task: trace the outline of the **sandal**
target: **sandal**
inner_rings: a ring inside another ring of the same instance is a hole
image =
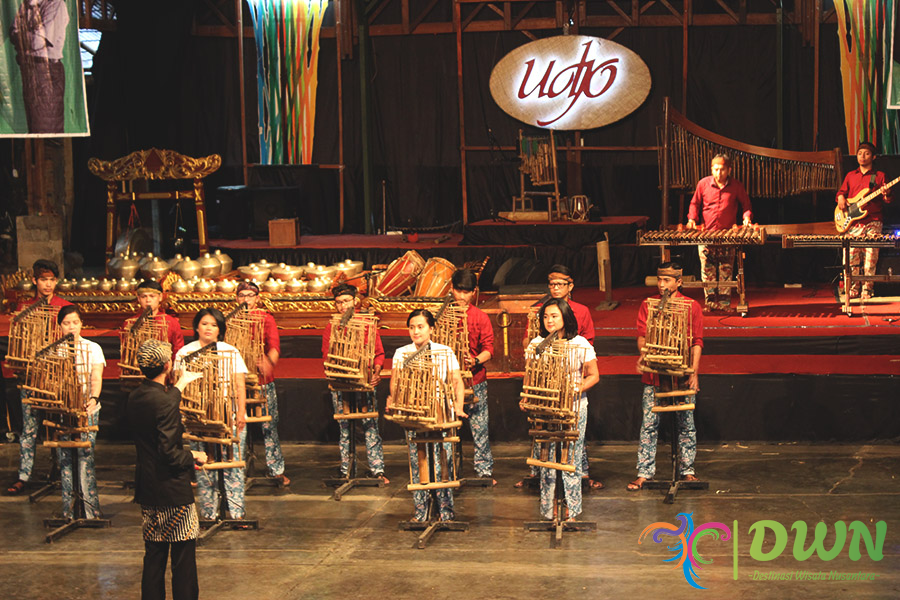
[[[6,492],[8,495],[20,495],[24,490],[27,483],[20,479],[10,485]]]
[[[638,477],[633,481],[626,485],[626,491],[637,491],[642,490],[644,482],[648,481],[648,478],[642,477]]]
[[[384,473],[383,472],[381,473],[376,473],[372,474],[371,478],[381,479],[384,485],[390,484],[390,480],[386,477]]]
[[[291,481],[284,473],[275,477],[278,483],[278,487],[281,488],[290,487]]]
[[[681,477],[682,481],[686,481],[690,482],[699,481],[699,479],[693,474],[686,474]]]
[[[591,479],[589,476],[585,475],[583,478],[583,483],[590,489],[595,489],[597,490],[602,489],[606,486],[600,481]]]

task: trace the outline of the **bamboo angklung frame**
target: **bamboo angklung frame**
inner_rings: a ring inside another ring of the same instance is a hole
[[[78,349],[71,333],[37,352],[34,358],[27,366],[25,382],[21,387],[27,395],[22,402],[47,413],[42,423],[47,429],[47,440],[43,441],[44,446],[63,448],[90,448],[90,441],[80,439],[80,434],[98,430],[98,426],[89,426],[86,406],[90,397],[90,353],[85,349]],[[80,381],[76,366],[80,363],[87,366],[87,381]],[[66,435],[71,439],[60,439]]]
[[[467,309],[452,302],[444,303],[435,316],[435,327],[431,335],[431,341],[450,347],[456,357],[461,369],[461,375],[467,386],[471,383],[472,375],[470,371],[465,369],[466,361],[470,351],[467,322]]]
[[[528,457],[527,465],[570,472],[576,472],[573,447],[578,438],[577,421],[581,398],[580,388],[583,375],[584,349],[572,346],[565,340],[554,340],[539,356],[536,352],[536,346],[530,345],[526,350],[526,360],[520,406],[526,411],[529,425],[529,434],[533,439],[532,457],[536,453],[539,459]],[[559,442],[561,450],[555,461],[550,461],[550,447]],[[583,365],[573,370],[573,365]]]
[[[373,391],[370,380],[374,370],[374,364],[376,340],[376,329],[379,319],[373,314],[355,312],[344,324],[345,314],[332,315],[328,354],[324,362],[324,370],[332,390],[343,391]]]
[[[137,364],[137,354],[140,347],[144,342],[153,339],[168,342],[168,331],[166,323],[151,316],[152,309],[148,308],[141,315],[127,320],[119,332],[120,342],[120,361],[118,365],[120,369],[120,378],[124,381],[131,383],[138,383],[143,380],[144,376]]]
[[[182,359],[181,368],[186,371],[199,372],[203,377],[188,384],[183,393],[180,407],[186,432],[183,439],[209,444],[222,445],[222,461],[207,463],[201,468],[208,469],[242,468],[246,465],[242,457],[235,457],[234,445],[238,443],[238,438],[234,432],[235,421],[234,417],[236,397],[232,357],[216,351],[216,341],[188,355]]]
[[[402,368],[392,370],[392,377],[399,378],[391,407],[385,411],[385,418],[398,424],[406,430],[408,443],[415,444],[419,474],[419,484],[412,483],[412,467],[410,464],[410,483],[406,486],[409,491],[456,488],[461,485],[452,463],[459,439],[456,429],[463,424],[456,417],[453,406],[453,391],[449,368],[444,369],[450,358],[447,352],[434,353],[430,348],[423,351],[411,361],[404,361]],[[431,451],[436,455],[440,465],[441,481],[431,481],[429,466],[429,444],[433,444]],[[441,371],[446,371],[446,378],[441,376]]]
[[[12,317],[10,324],[6,362],[10,369],[20,374],[24,374],[28,365],[34,358],[37,352],[59,338],[59,331],[57,323],[57,314],[60,307],[51,305],[42,299],[27,307]]]
[[[267,399],[262,393],[262,387],[259,382],[259,365],[264,359],[264,312],[258,309],[250,310],[246,309],[244,305],[240,305],[225,317],[227,323],[225,341],[238,349],[247,367],[248,372],[245,377],[247,423],[258,423],[271,421],[272,417],[268,412],[268,404]]]
[[[695,395],[693,390],[676,389],[677,381],[693,373],[691,366],[692,333],[691,300],[687,298],[665,295],[661,298],[649,298],[644,301],[648,304],[647,326],[644,346],[641,350],[642,358],[640,371],[670,377],[671,385],[659,387],[672,388],[657,392],[656,399],[671,400],[665,404],[657,403],[652,412],[666,412],[676,410],[690,410],[694,408],[694,403],[675,402],[674,399]]]

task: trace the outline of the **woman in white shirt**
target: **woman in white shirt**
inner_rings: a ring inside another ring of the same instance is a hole
[[[453,398],[446,398],[447,403],[451,403],[456,419],[467,416],[463,410],[464,390],[459,364],[451,348],[429,341],[435,325],[435,318],[427,309],[417,309],[411,312],[407,320],[411,343],[397,349],[393,357],[389,396],[386,402],[386,408],[391,408],[393,396],[397,393],[398,379],[393,374],[402,369],[407,359],[412,357],[418,350],[429,349],[438,367],[437,372],[442,379],[451,383]],[[441,520],[451,522],[454,518],[452,489],[440,489],[436,491],[439,500]],[[426,491],[414,491],[413,495],[415,510],[414,521],[424,522],[427,518],[427,503],[429,495]],[[415,443],[409,442],[409,452],[412,483],[419,483],[419,474]],[[436,443],[433,454],[435,475],[436,479],[440,477],[440,464],[438,458],[438,449]],[[444,443],[445,451],[449,454],[452,450],[452,445]],[[411,432],[407,431],[407,439],[411,440]]]
[[[78,383],[82,388],[83,395],[89,398],[85,406],[88,416],[88,427],[98,427],[100,406],[99,399],[102,387],[103,368],[107,365],[101,348],[97,343],[81,338],[82,321],[79,309],[72,304],[61,308],[56,316],[62,335],[73,334],[75,346],[75,370]],[[80,441],[90,441],[90,448],[58,448],[63,511],[64,518],[70,519],[74,518],[73,452],[77,451],[80,493],[84,503],[85,517],[91,519],[100,518],[101,514],[99,504],[95,468],[94,449],[97,436],[97,430],[80,433]]]
[[[576,403],[578,438],[573,447],[569,449],[568,457],[581,457],[584,445],[588,400],[586,392],[599,381],[599,373],[594,348],[585,338],[579,335],[577,321],[567,302],[562,299],[550,299],[541,308],[538,316],[541,334],[530,342],[528,351],[534,352],[546,338],[552,335],[559,339],[567,341],[570,371],[576,375],[576,381],[581,381],[578,385]],[[581,459],[576,461],[576,473],[563,472],[562,476],[567,510],[566,520],[573,521],[582,512]],[[556,469],[540,468],[540,482],[541,498],[540,505],[541,515],[547,519],[554,519],[554,503],[557,475]],[[551,459],[555,453],[551,450]]]
[[[176,354],[174,369],[180,373],[183,368],[182,362],[187,355],[215,342],[217,354],[229,357],[231,361],[231,382],[233,386],[235,431],[239,441],[234,450],[235,456],[238,460],[242,460],[245,453],[246,439],[246,400],[245,377],[248,371],[239,351],[233,346],[224,342],[226,327],[224,315],[218,310],[213,308],[206,308],[199,311],[193,320],[195,340],[181,348]],[[202,518],[209,520],[216,520],[219,503],[218,476],[219,470],[197,472],[197,487]],[[228,511],[233,519],[241,519],[245,516],[244,499],[244,469],[240,468],[222,469],[225,481],[225,493],[228,505]]]

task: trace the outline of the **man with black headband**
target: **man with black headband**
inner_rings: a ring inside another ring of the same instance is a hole
[[[146,379],[130,394],[126,407],[126,415],[136,447],[135,486],[134,502],[141,504],[143,537],[145,548],[140,596],[144,599],[165,599],[165,577],[166,565],[170,552],[172,563],[172,592],[175,599],[196,599],[199,595],[196,561],[196,541],[199,531],[199,522],[190,481],[195,464],[203,465],[207,459],[205,452],[185,450],[183,442],[184,429],[179,408],[182,390],[192,381],[202,376],[198,373],[186,371],[172,389],[166,389],[165,382],[172,369],[172,347],[166,342],[152,339],[143,343],[138,351],[137,362]]]
[[[836,197],[838,208],[846,211],[848,207],[848,198],[853,198],[863,191],[880,191],[880,195],[865,204],[866,216],[858,220],[847,230],[846,235],[856,237],[864,237],[870,235],[881,235],[883,228],[883,204],[891,201],[890,189],[885,186],[885,174],[874,169],[873,164],[876,157],[876,147],[869,142],[864,141],[859,144],[856,156],[859,167],[846,175]],[[849,259],[853,277],[859,276],[864,253],[863,275],[874,276],[879,255],[879,249],[874,247],[866,248],[851,247]],[[850,290],[843,290],[853,298],[871,299],[873,292],[873,282],[865,282],[860,293],[860,285],[857,281]]]
[[[659,383],[658,375],[650,373],[643,373],[642,378],[644,385],[642,400],[642,411],[643,415],[640,433],[637,465],[638,477],[626,486],[628,491],[636,491],[642,489],[644,482],[653,478],[655,474],[659,419],[658,413],[651,412],[656,402],[655,396]],[[696,453],[696,431],[693,410],[675,412],[678,423],[678,435],[680,470],[683,481],[697,481],[694,469],[694,461]],[[689,388],[695,391],[699,391],[698,373],[703,344],[703,323],[702,308],[696,300],[689,299],[691,304],[691,332],[692,336],[691,359],[691,367],[693,371],[687,382]],[[687,298],[681,293],[682,275],[681,265],[671,262],[661,264],[657,271],[657,284],[660,294],[654,297],[659,299],[664,295],[676,298]],[[649,308],[648,302],[644,301],[640,307],[637,322],[637,342],[639,353],[644,348]],[[640,369],[643,357],[637,362]]]

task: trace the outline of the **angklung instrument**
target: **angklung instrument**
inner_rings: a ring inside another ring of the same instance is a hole
[[[448,295],[435,316],[435,328],[431,335],[431,341],[450,347],[456,357],[461,369],[461,375],[465,384],[470,387],[472,376],[471,372],[465,368],[466,362],[470,354],[470,347],[468,337],[467,308],[460,306],[452,301],[452,297]]]
[[[5,358],[8,367],[19,374],[24,374],[28,366],[38,351],[59,338],[59,331],[57,323],[57,314],[60,307],[49,304],[45,299],[41,298],[13,316],[10,323],[7,354]]]
[[[119,331],[120,343],[120,360],[118,364],[122,381],[131,384],[137,384],[145,378],[137,364],[137,354],[140,347],[143,343],[151,339],[156,339],[162,341],[168,341],[168,332],[166,323],[162,319],[157,319],[152,316],[152,309],[148,307],[141,314],[126,321],[123,328]]]
[[[373,314],[357,311],[352,307],[344,313],[332,317],[328,352],[324,362],[325,375],[329,380],[329,388],[334,391],[345,392],[371,392],[375,389],[370,382],[375,369],[374,365],[378,318]],[[360,403],[348,401],[346,397],[342,403],[342,411],[334,414],[334,420],[351,420],[371,418],[378,418],[378,411],[358,410]]]
[[[579,436],[577,424],[579,404],[582,400],[580,392],[584,349],[572,346],[565,339],[554,339],[546,344],[530,345],[525,350],[526,359],[520,407],[526,412],[529,426],[529,434],[533,439],[533,451],[526,461],[528,465],[568,472],[576,472],[574,445]],[[555,456],[551,456],[551,447],[558,444],[560,450]]]
[[[183,357],[180,365],[183,370],[201,373],[203,377],[188,384],[183,392],[180,409],[186,432],[183,439],[221,447],[222,460],[204,464],[202,468],[207,469],[243,468],[245,463],[242,457],[235,456],[235,446],[238,441],[235,431],[235,412],[236,394],[234,378],[234,369],[235,357],[216,351],[217,342],[213,342]]]
[[[90,448],[90,441],[81,439],[81,434],[98,430],[98,426],[89,426],[87,407],[90,397],[90,352],[76,344],[72,334],[67,334],[38,351],[27,367],[25,381],[20,388],[26,392],[22,402],[47,413],[42,423],[47,429],[48,435],[43,445],[50,447],[67,448]],[[78,364],[86,365],[87,374],[78,374]]]
[[[265,358],[264,353],[264,312],[258,309],[250,310],[244,304],[239,305],[226,316],[226,326],[225,342],[238,349],[247,367],[248,372],[245,376],[246,402],[246,423],[270,422],[272,418],[268,411],[268,399],[262,392],[262,387],[259,382],[260,365]]]
[[[412,483],[412,465],[410,465],[410,483],[406,488],[411,491],[456,488],[460,486],[453,460],[459,440],[457,429],[462,423],[456,416],[453,403],[454,392],[448,367],[451,359],[449,351],[433,349],[430,344],[405,358],[401,368],[393,369],[392,376],[398,379],[391,407],[385,408],[385,418],[396,423],[406,430],[408,443],[415,444],[419,474],[419,483]],[[429,460],[433,460],[439,464],[439,481],[432,481]]]

